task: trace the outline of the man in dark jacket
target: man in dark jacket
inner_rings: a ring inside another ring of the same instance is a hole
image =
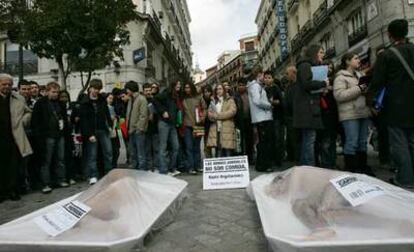
[[[88,171],[89,180],[89,184],[96,184],[98,176],[97,163],[97,156],[98,142],[102,148],[104,163],[103,161],[105,173],[112,169],[112,147],[110,137],[110,129],[113,123],[109,111],[105,98],[99,93],[103,86],[102,81],[98,79],[91,79],[88,91],[88,96],[81,101],[80,112],[80,126],[84,144],[86,144],[87,162],[86,166]]]
[[[372,83],[369,89],[368,98],[372,101],[382,87],[386,88],[383,112],[388,126],[392,160],[397,169],[396,179],[391,181],[400,186],[410,187],[414,187],[414,88],[414,80],[402,63],[402,62],[392,50],[388,49],[378,57],[374,70]],[[414,72],[414,45],[408,42],[406,38],[408,31],[408,21],[400,19],[392,21],[388,27],[388,32],[392,47],[397,49],[407,63],[409,68]]]
[[[293,127],[293,109],[294,97],[297,87],[296,80],[297,70],[295,66],[289,66],[286,70],[286,79],[287,83],[285,92],[284,107],[284,118],[286,126],[286,143],[287,161],[293,162],[298,165],[300,158],[300,134],[299,130]]]
[[[274,137],[272,140],[274,148],[273,157],[273,161],[275,166],[280,169],[282,165],[282,160],[284,156],[284,136],[281,131],[282,131],[283,115],[283,95],[279,85],[275,82],[279,82],[279,80],[275,80],[271,72],[267,70],[264,74],[264,83],[266,86],[266,90],[268,98],[272,105]]]
[[[146,97],[148,105],[149,114],[148,129],[146,133],[146,145],[145,143],[146,152],[147,164],[150,170],[159,170],[159,145],[158,122],[158,115],[155,109],[154,102],[154,96],[158,95],[159,88],[157,83],[152,83],[154,84],[146,83],[143,88],[145,97]]]
[[[36,139],[36,142],[41,143],[44,148],[44,153],[41,168],[41,178],[43,186],[42,193],[49,193],[52,191],[51,186],[51,173],[55,173],[57,177],[57,182],[60,187],[67,187],[68,183],[66,182],[65,153],[64,131],[66,124],[66,108],[59,102],[58,98],[60,87],[56,82],[52,82],[46,85],[47,96],[43,97],[37,101],[34,107],[32,118],[32,124],[33,134]],[[53,165],[53,160],[56,160],[56,166]]]
[[[177,105],[179,97],[179,93],[181,88],[181,84],[179,81],[171,83],[170,87],[155,97],[154,102],[155,108],[159,116],[158,127],[159,138],[160,144],[159,148],[160,158],[160,174],[167,174],[169,169],[174,176],[180,173],[176,170],[177,160],[179,148],[178,136],[176,127],[178,122],[177,118],[178,112],[179,114]],[[170,155],[168,155],[167,146],[170,145]],[[170,157],[170,162],[168,162],[168,157]]]

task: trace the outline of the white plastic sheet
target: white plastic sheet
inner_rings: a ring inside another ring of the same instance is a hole
[[[273,251],[292,252],[326,252],[330,251],[341,252],[387,252],[391,251],[414,252],[414,194],[371,177],[359,174],[353,174],[360,180],[371,184],[375,184],[385,189],[385,194],[374,198],[359,206],[353,207],[339,193],[329,181],[347,173],[311,167],[295,167],[283,172],[263,175],[253,180],[248,190],[251,196],[256,201],[265,235]]]
[[[147,172],[117,169],[112,171],[96,184],[84,192],[44,208],[8,223],[0,226],[0,250],[9,252],[16,251],[78,251],[129,251],[142,248],[144,237],[152,230],[161,228],[172,220],[185,197],[187,182],[163,175]],[[67,231],[56,237],[49,236],[36,225],[33,219],[53,209],[58,205],[62,205],[73,200],[77,200],[93,208],[74,228]]]

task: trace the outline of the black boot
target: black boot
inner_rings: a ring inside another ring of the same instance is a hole
[[[355,173],[357,170],[357,159],[356,155],[349,155],[345,154],[344,156],[345,166],[345,170],[349,172]]]
[[[359,172],[365,174],[369,176],[376,177],[376,176],[372,170],[372,168],[371,167],[367,165],[367,153],[365,152],[357,152],[358,171]]]

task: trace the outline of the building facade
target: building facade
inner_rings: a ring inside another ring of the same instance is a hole
[[[191,39],[189,28],[191,19],[186,0],[133,0],[136,6],[139,17],[136,21],[129,23],[127,27],[130,32],[130,44],[123,47],[124,60],[115,59],[113,63],[104,69],[96,70],[91,78],[101,78],[105,84],[105,90],[110,91],[115,86],[121,85],[130,80],[134,80],[141,84],[148,82],[157,82],[166,87],[169,82],[179,79],[186,81],[191,81],[192,62]],[[57,64],[53,60],[41,59],[36,57],[28,51],[24,51],[25,79],[38,81],[41,85],[54,80],[59,81]],[[0,57],[0,71],[5,71],[16,74],[10,67],[16,65],[16,45],[11,44],[5,36],[0,36]],[[75,98],[81,89],[81,73],[73,72],[67,78],[67,89]]]
[[[287,65],[295,63],[306,46],[312,44],[321,44],[326,52],[326,59],[337,63],[345,52],[357,52],[367,65],[375,61],[375,53],[377,48],[389,45],[389,40],[387,36],[387,26],[393,19],[404,18],[408,20],[410,25],[410,38],[414,37],[414,1],[408,0],[294,0],[284,0],[287,21],[287,35],[289,43],[289,57],[282,59],[278,47],[272,40],[272,30],[278,32],[278,24],[272,23],[272,16],[276,17],[276,23],[278,23],[277,13],[273,6],[278,1],[268,0],[262,0],[256,20],[258,26],[260,39],[259,59],[264,68],[274,70],[276,74],[282,74]],[[272,14],[268,13],[270,7]],[[271,67],[273,63],[276,67]]]
[[[233,84],[237,82],[243,76],[246,69],[250,69],[257,63],[258,59],[258,46],[259,42],[257,36],[258,35],[253,35],[249,35],[243,36],[239,39],[239,50],[225,51],[220,55],[217,61],[217,65],[214,66],[206,70],[206,79],[202,81],[199,85],[214,85],[214,84],[227,82]]]

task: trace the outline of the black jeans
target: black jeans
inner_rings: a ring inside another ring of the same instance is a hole
[[[273,148],[272,144],[274,137],[274,132],[273,121],[267,121],[261,122],[256,124],[258,132],[259,141],[257,145],[257,150],[256,171],[264,171],[272,168],[272,152]]]
[[[286,121],[287,134],[286,137],[286,143],[287,161],[297,163],[295,164],[299,163],[301,150],[300,151],[301,141],[301,135],[299,130],[294,128],[293,125],[293,119],[291,118],[287,118]]]

